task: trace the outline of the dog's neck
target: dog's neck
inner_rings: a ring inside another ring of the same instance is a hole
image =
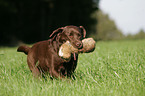
[[[52,40],[51,43],[52,41],[52,45],[53,47],[55,52],[58,53],[60,47],[63,43],[60,42],[56,40]]]

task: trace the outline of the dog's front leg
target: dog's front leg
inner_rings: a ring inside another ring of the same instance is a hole
[[[54,60],[54,56],[52,54],[52,56],[51,60],[52,58],[51,62],[51,66],[49,70],[51,70],[49,72],[51,76],[56,78],[60,78],[61,79],[66,77],[62,75],[61,75],[59,71],[55,69]]]

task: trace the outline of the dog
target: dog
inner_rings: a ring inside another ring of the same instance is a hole
[[[61,45],[67,41],[68,41],[75,47],[79,49],[80,49],[83,47],[82,43],[82,39],[85,38],[86,34],[86,31],[84,27],[82,26],[76,27],[78,26],[74,26],[70,25],[72,26],[67,26],[59,28],[53,31],[53,32],[48,40],[38,42],[34,44],[31,48],[25,45],[22,45],[18,47],[17,51],[20,52],[24,52],[27,56],[27,61],[29,68],[31,71],[34,77],[39,77],[43,75],[48,74],[53,78],[58,78],[63,79],[61,78],[69,77],[73,76],[73,74],[76,68],[78,59],[78,54],[74,53],[71,58],[70,61],[66,62],[60,57],[58,56],[58,52]]]

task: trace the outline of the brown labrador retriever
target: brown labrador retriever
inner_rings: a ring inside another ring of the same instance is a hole
[[[62,44],[68,40],[70,41],[72,45],[76,47],[81,49],[83,47],[82,43],[82,39],[85,38],[86,32],[86,31],[83,26],[78,26],[80,27],[74,26],[68,26],[60,28],[59,28],[53,32],[50,36],[50,39],[49,39],[45,41],[41,41],[34,44],[31,48],[27,46],[24,45],[19,47],[17,50],[19,52],[23,52],[28,55],[27,58],[27,62],[29,67],[32,72],[32,74],[36,77],[44,75],[49,72],[50,76],[58,78],[58,77],[61,79],[66,77],[71,77],[72,75],[72,74],[76,68],[77,64],[78,56],[78,54],[73,54],[71,60],[67,62],[66,62],[61,58],[58,55],[59,48]]]

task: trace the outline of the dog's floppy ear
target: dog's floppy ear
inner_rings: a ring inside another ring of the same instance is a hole
[[[83,26],[79,26],[79,28],[80,28],[83,35],[83,38],[87,37],[86,36],[86,31],[84,27]]]
[[[64,32],[63,31],[64,28],[62,27],[60,28],[59,28],[53,31],[53,32],[49,37],[54,39],[58,33]]]

